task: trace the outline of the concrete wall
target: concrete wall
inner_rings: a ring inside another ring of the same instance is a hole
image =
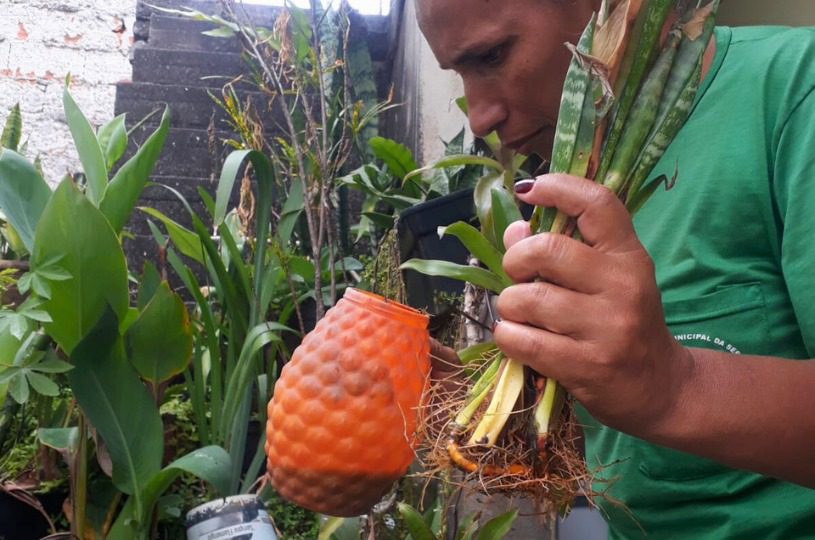
[[[453,72],[441,70],[426,41],[419,31],[416,21],[414,0],[405,0],[402,6],[401,18],[397,38],[398,44],[393,61],[393,80],[396,101],[404,104],[395,113],[389,128],[389,136],[397,138],[413,150],[418,164],[427,163],[443,155],[444,147],[442,141],[453,138],[468,121],[452,100],[464,94],[461,81]]]
[[[725,0],[721,3],[719,20],[723,25],[741,25],[770,24],[798,26],[815,25],[815,2],[811,0],[775,0],[771,2],[764,0]]]
[[[28,156],[41,155],[46,179],[52,183],[58,182],[67,170],[78,170],[78,160],[64,118],[62,104],[63,81],[69,72],[72,76],[72,94],[92,123],[97,125],[113,117],[116,81],[130,78],[128,55],[132,42],[136,0],[0,0],[0,120],[4,121],[9,108],[19,101],[23,115],[23,139],[28,138]]]

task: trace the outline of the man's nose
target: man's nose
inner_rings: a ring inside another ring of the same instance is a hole
[[[507,112],[505,107],[500,100],[491,97],[490,92],[484,90],[465,83],[465,95],[467,99],[468,109],[468,116],[470,127],[474,135],[478,137],[484,137],[496,129],[506,120]]]

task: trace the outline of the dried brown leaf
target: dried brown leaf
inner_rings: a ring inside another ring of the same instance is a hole
[[[704,6],[695,10],[688,21],[681,27],[683,32],[690,40],[695,41],[703,33],[706,20],[713,10],[714,2],[710,2]]]
[[[616,6],[605,23],[598,27],[593,40],[592,55],[607,66],[607,71],[609,75],[609,81],[613,87],[626,47],[631,28],[642,6],[642,0],[624,0]]]

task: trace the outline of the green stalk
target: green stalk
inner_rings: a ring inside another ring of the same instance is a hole
[[[544,390],[539,399],[534,412],[534,421],[538,436],[538,446],[542,451],[549,433],[553,431],[557,426],[560,411],[565,399],[565,394],[561,386],[553,379],[547,378]]]
[[[473,433],[469,441],[469,445],[485,444],[490,446],[494,445],[514,409],[524,385],[525,371],[523,364],[511,359],[507,359],[489,405],[487,409]]]
[[[85,414],[81,412],[79,414],[77,427],[79,436],[74,468],[75,474],[73,485],[73,503],[72,507],[73,515],[73,534],[78,538],[85,538],[86,507],[87,501],[88,465],[87,432]]]
[[[476,412],[486,397],[494,387],[497,380],[497,375],[501,367],[505,366],[506,362],[499,355],[487,368],[469,392],[465,407],[459,412],[454,421],[454,429],[459,430],[465,429]]]

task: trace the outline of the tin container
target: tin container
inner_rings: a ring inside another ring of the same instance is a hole
[[[274,526],[264,504],[255,495],[239,495],[216,500],[197,506],[186,514],[187,540],[277,540]]]

